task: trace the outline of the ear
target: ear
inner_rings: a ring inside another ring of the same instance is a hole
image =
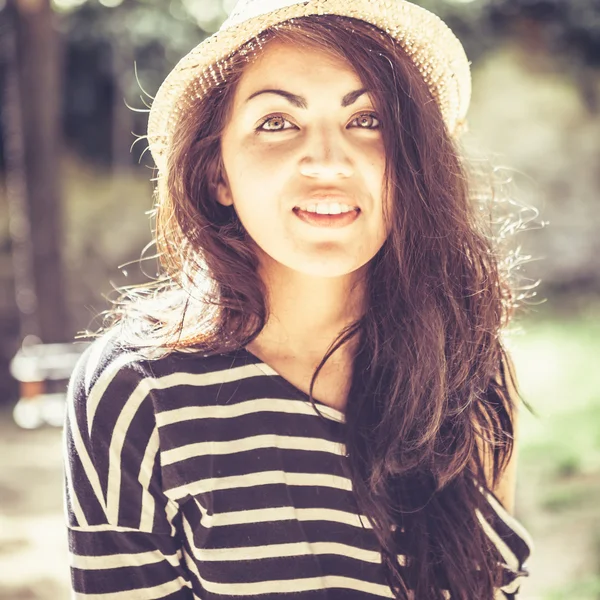
[[[231,191],[228,184],[224,182],[222,177],[216,187],[217,201],[224,206],[229,206],[233,205],[233,200],[232,196]]]

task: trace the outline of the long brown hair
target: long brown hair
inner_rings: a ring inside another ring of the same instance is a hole
[[[368,265],[366,310],[360,319],[339,334],[311,378],[310,399],[319,370],[335,350],[355,336],[359,337],[346,413],[347,466],[361,510],[369,516],[380,545],[388,580],[397,597],[423,600],[443,598],[444,588],[457,600],[491,599],[501,580],[500,558],[476,515],[488,513],[480,490],[495,486],[512,453],[514,400],[507,391],[507,357],[500,334],[510,320],[516,305],[506,260],[476,197],[469,169],[456,140],[447,135],[439,108],[419,72],[399,44],[382,31],[362,21],[338,16],[314,15],[269,29],[252,42],[260,48],[277,39],[325,50],[349,62],[370,92],[381,122],[387,162],[385,177],[393,198],[387,216],[391,233],[381,249]],[[219,140],[229,117],[236,86],[254,52],[249,43],[226,61],[226,78],[180,118],[165,172],[160,175],[156,191],[156,242],[162,266],[162,277],[153,284],[129,294],[111,313],[106,326],[120,323],[122,335],[139,347],[161,348],[167,352],[193,348],[205,353],[223,353],[249,344],[261,331],[270,317],[254,244],[232,209],[216,202],[215,187],[223,172]],[[493,478],[488,482],[478,444],[493,456]],[[406,564],[400,565],[396,556],[409,547]]]

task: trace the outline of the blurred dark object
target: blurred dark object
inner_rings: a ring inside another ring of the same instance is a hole
[[[20,397],[12,412],[16,424],[25,429],[35,429],[45,424],[56,427],[62,427],[64,417],[65,397],[68,382],[77,360],[90,344],[90,342],[77,342],[68,344],[24,344],[15,355],[10,364],[11,375],[19,382]]]
[[[2,55],[4,86],[2,113],[4,154],[6,162],[6,183],[10,244],[13,266],[14,289],[22,339],[31,334],[48,342],[60,342],[69,338],[64,275],[61,252],[63,226],[61,204],[60,162],[62,129],[60,124],[62,89],[60,45],[49,0],[26,2],[22,0],[8,0],[2,14]]]
[[[65,86],[64,125],[65,137],[70,148],[96,164],[117,169],[128,168],[141,162],[147,143],[133,143],[146,133],[147,113],[153,95],[168,72],[181,57],[206,37],[207,33],[192,17],[185,6],[193,4],[177,0],[166,3],[161,0],[130,0],[110,9],[98,2],[85,2],[78,8],[60,15],[60,30],[65,50]],[[151,157],[146,153],[147,163],[153,165]],[[224,20],[225,14],[218,12]]]
[[[575,62],[570,66],[588,65],[596,68],[600,67],[600,0],[495,0],[489,3],[489,18],[498,34],[502,35],[508,32],[516,33],[526,42],[535,41],[542,44],[551,52],[557,53],[556,59],[562,59],[564,68],[569,66],[569,60]]]

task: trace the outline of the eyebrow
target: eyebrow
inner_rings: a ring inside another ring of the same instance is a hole
[[[299,108],[306,109],[308,106],[307,100],[303,97],[281,89],[272,89],[270,88],[257,91],[250,95],[245,102],[247,103],[252,99],[260,95],[269,93],[279,95],[287,99],[290,103]],[[345,108],[356,102],[358,98],[369,91],[367,88],[363,88],[347,93],[342,99],[341,106]]]

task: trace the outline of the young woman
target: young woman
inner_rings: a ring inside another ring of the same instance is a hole
[[[532,545],[527,533],[513,517],[518,397],[501,336],[515,308],[505,261],[475,198],[475,187],[456,138],[470,99],[469,65],[459,43],[444,23],[422,8],[403,1],[330,0],[302,2],[248,0],[239,4],[221,30],[184,58],[163,83],[150,112],[148,141],[158,168],[156,236],[164,277],[142,292],[128,294],[105,330],[83,355],[70,381],[66,427],[66,505],[75,597],[116,599],[358,599],[392,598],[478,600],[516,597]]]

